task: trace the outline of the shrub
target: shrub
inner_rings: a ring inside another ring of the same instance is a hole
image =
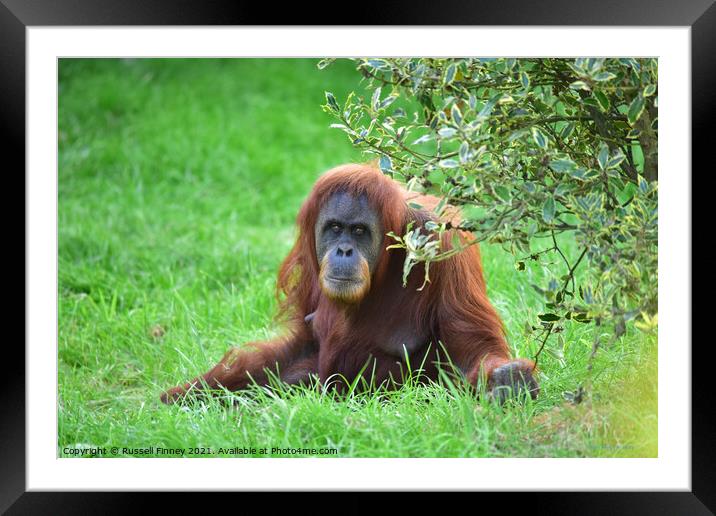
[[[461,207],[464,217],[458,228],[473,232],[475,240],[462,245],[455,238],[452,250],[440,249],[438,236],[452,228],[448,222],[429,222],[423,227],[409,227],[405,235],[392,235],[396,246],[406,249],[405,275],[419,262],[430,263],[447,257],[473,243],[484,241],[500,244],[515,256],[516,270],[525,270],[527,260],[545,261],[551,276],[544,285],[532,285],[544,297],[544,309],[537,320],[525,323],[539,345],[538,358],[550,335],[575,322],[611,327],[613,339],[623,335],[630,320],[645,332],[655,329],[657,306],[657,182],[658,116],[657,59],[583,59],[410,59],[353,59],[357,70],[368,83],[369,97],[351,93],[342,103],[329,91],[323,109],[338,120],[331,126],[345,131],[353,144],[376,156],[382,171],[404,182],[409,189],[433,194],[443,199],[435,210],[438,214],[449,204]],[[593,353],[598,349],[600,331],[595,331]],[[320,61],[319,68],[330,65],[331,59]]]

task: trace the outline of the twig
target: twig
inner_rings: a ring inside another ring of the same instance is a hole
[[[545,332],[545,335],[537,352],[534,358],[534,369],[538,368],[537,367],[539,357],[545,346],[547,340],[551,334],[554,326],[554,322],[550,323]]]

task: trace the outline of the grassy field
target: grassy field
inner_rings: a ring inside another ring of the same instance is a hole
[[[327,128],[332,120],[319,109],[326,89],[341,97],[358,86],[358,77],[348,62],[318,72],[314,60],[61,60],[59,70],[59,231],[58,454],[63,457],[84,446],[152,447],[269,448],[263,456],[294,456],[275,448],[336,449],[334,457],[506,457],[656,456],[656,339],[629,328],[626,336],[597,355],[591,375],[586,372],[594,328],[575,323],[565,331],[564,359],[544,353],[540,359],[542,395],[525,406],[500,408],[475,398],[461,388],[417,387],[335,400],[318,389],[295,389],[278,393],[258,390],[229,410],[214,402],[185,407],[161,405],[159,393],[213,366],[229,346],[276,335],[273,292],[278,265],[293,243],[295,214],[319,173],[342,162],[364,160],[339,131]],[[506,324],[515,354],[531,358],[539,346],[523,334],[524,321],[541,307],[530,284],[543,276],[538,265],[517,273],[511,256],[498,248],[482,246],[489,293]],[[585,381],[590,382],[592,397],[576,407],[562,397]]]

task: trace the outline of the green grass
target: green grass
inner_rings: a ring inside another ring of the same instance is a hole
[[[161,405],[159,392],[212,367],[230,345],[269,337],[281,331],[273,324],[275,275],[279,264],[293,243],[295,214],[319,173],[342,162],[365,160],[338,131],[327,128],[332,121],[320,109],[325,89],[342,98],[358,84],[350,63],[339,63],[320,73],[312,60],[171,60],[61,60],[59,70],[59,233],[58,454],[73,446],[164,447],[268,447],[335,448],[338,457],[653,456],[656,452],[656,409],[655,338],[629,328],[626,336],[597,355],[592,376],[586,372],[594,328],[575,323],[565,331],[564,361],[544,353],[540,358],[542,394],[537,401],[522,407],[498,407],[474,398],[462,388],[416,387],[337,400],[318,389],[296,389],[273,392],[257,390],[229,410],[216,401],[185,407]],[[482,246],[489,293],[505,322],[516,355],[532,357],[539,346],[523,334],[524,321],[541,308],[531,284],[545,275],[540,265],[517,273],[512,256],[497,248]],[[575,407],[565,402],[561,394],[590,379],[592,400]],[[637,376],[639,389],[631,388]]]

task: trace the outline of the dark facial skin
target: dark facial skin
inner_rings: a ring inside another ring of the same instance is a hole
[[[320,212],[315,227],[316,252],[320,266],[320,280],[323,291],[329,298],[349,304],[359,302],[370,288],[370,279],[380,256],[383,237],[383,231],[379,216],[363,196],[357,197],[344,192],[338,192],[331,196]]]

